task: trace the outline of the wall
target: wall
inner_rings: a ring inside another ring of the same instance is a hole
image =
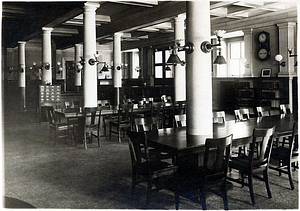
[[[253,54],[252,58],[253,66],[253,73],[254,77],[260,77],[261,73],[261,69],[267,68],[271,68],[272,69],[272,73],[271,77],[276,77],[279,71],[279,65],[277,61],[273,58],[279,53],[279,44],[278,46],[279,39],[279,35],[278,28],[275,24],[271,26],[264,27],[258,28],[254,28],[253,31],[252,41],[253,43]],[[270,35],[270,59],[263,61],[259,60],[257,54],[259,48],[258,47],[258,34],[263,31],[267,31]]]

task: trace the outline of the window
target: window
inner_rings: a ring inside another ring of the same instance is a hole
[[[167,65],[165,64],[170,55],[172,50],[166,49],[168,50],[162,49],[161,49],[155,52],[155,78],[174,78],[174,66],[172,65]],[[168,68],[165,67],[170,67]]]
[[[232,76],[239,77],[244,75],[245,71],[244,59],[245,55],[244,41],[238,41],[236,42],[228,42],[228,53],[229,57],[228,62],[228,76]]]

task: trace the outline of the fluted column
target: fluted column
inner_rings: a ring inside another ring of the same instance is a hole
[[[88,107],[90,108],[97,107],[97,65],[93,65],[89,64],[89,60],[93,58],[96,53],[96,35],[95,12],[100,5],[97,3],[88,2],[84,4],[83,23],[84,21],[84,33],[83,52],[83,56],[85,61],[84,68],[83,84],[84,102],[84,107]]]
[[[117,91],[116,96],[116,104],[119,105],[120,103],[120,97],[119,90],[121,86],[122,88],[122,73],[121,62],[122,64],[121,57],[121,39],[122,33],[115,33],[113,37],[113,54],[114,70],[113,75],[114,87],[115,87]]]
[[[210,5],[209,0],[202,0],[200,1],[187,1],[186,6],[187,15],[186,19],[187,41],[193,43],[195,47],[193,53],[186,55],[187,64],[186,63],[187,105],[187,135],[188,141],[192,141],[197,140],[197,136],[212,136],[213,129],[212,118],[212,88],[211,65],[212,67],[211,58],[211,53],[205,53],[201,51],[200,46],[203,41],[210,41],[211,30],[210,23]]]
[[[75,86],[81,86],[81,72],[80,68],[78,68],[80,65],[79,61],[80,63],[81,50],[81,46],[83,45],[79,44],[75,44],[75,57],[74,61],[76,62],[75,67],[76,71],[75,72]]]
[[[51,60],[52,62],[51,55],[51,31],[54,29],[52,28],[44,27],[42,28],[43,32],[43,36],[42,51],[43,72],[42,77],[42,83],[45,84],[52,84],[52,75]]]
[[[179,64],[175,66],[174,71],[174,81],[175,97],[175,101],[185,101],[186,99],[186,65],[183,66]],[[180,46],[184,46],[185,44],[185,33],[184,24],[185,16],[181,15],[180,15],[174,19],[174,24],[175,38],[176,42],[180,44]],[[181,51],[177,53],[180,59],[184,61],[185,61],[185,51]]]
[[[18,83],[19,87],[26,87],[26,72],[25,67],[26,69],[25,60],[25,46],[26,42],[20,41],[17,43],[19,44],[18,47],[19,65],[19,78]]]

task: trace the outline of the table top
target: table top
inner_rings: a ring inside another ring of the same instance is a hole
[[[223,124],[213,124],[213,135],[203,135],[193,136],[191,135],[187,138],[186,128],[166,128],[158,130],[158,137],[149,140],[152,146],[160,148],[164,151],[175,152],[195,150],[198,148],[204,148],[206,138],[218,138],[233,134],[233,146],[239,146],[239,142],[245,139],[253,140],[252,139],[253,128],[269,128],[275,126],[275,135],[279,136],[284,133],[288,131],[292,131],[293,125],[296,120],[293,115],[277,115],[275,116],[252,118],[248,120],[239,122],[231,121],[227,121]]]

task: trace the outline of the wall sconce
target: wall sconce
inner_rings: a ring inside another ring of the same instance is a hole
[[[182,66],[185,65],[186,62],[181,60],[178,56],[177,53],[177,51],[184,51],[188,54],[191,54],[194,50],[194,45],[192,43],[188,42],[183,46],[180,46],[180,43],[177,41],[175,46],[173,47],[172,52],[166,63],[167,64],[174,65],[181,64]]]
[[[81,65],[81,61],[77,62],[76,68],[76,72],[79,73],[80,73],[83,68],[82,63]]]
[[[136,67],[135,70],[136,72],[140,72],[141,70],[141,68],[140,67]]]
[[[60,62],[57,62],[57,69],[58,69],[57,73],[60,74],[61,74],[61,73],[63,69]]]
[[[283,58],[283,56],[279,54],[278,54],[275,56],[275,60],[278,61],[281,66],[285,67],[286,66],[286,62],[285,61],[281,62]]]
[[[104,72],[108,72],[109,70],[109,68],[106,62],[104,62],[104,64],[102,68],[99,72],[100,73]]]
[[[45,69],[48,70],[50,69],[50,63],[46,63],[45,65]]]
[[[292,54],[292,50],[296,47],[291,47],[293,48],[288,49],[289,55],[289,57],[295,57],[298,56],[294,54],[293,56]],[[296,63],[295,62],[294,67],[297,66],[297,60]]]
[[[171,69],[168,65],[165,67],[165,71],[171,71]]]
[[[213,47],[220,46],[221,46],[221,39],[226,32],[227,31],[221,30],[218,30],[214,31],[214,33],[217,37],[218,44],[212,44],[208,41],[203,41],[200,47],[200,48],[204,53],[208,53],[212,50],[219,50],[219,53],[216,59],[213,63],[214,64],[227,64],[226,60],[225,59],[221,54],[221,48],[215,48]]]
[[[82,56],[80,56],[80,60],[79,63],[83,66],[85,63],[85,61]]]
[[[88,63],[93,66],[94,65],[96,64],[94,63],[99,63],[98,59],[100,55],[99,55],[97,51],[97,54],[94,54],[95,59],[93,58],[89,59]]]

